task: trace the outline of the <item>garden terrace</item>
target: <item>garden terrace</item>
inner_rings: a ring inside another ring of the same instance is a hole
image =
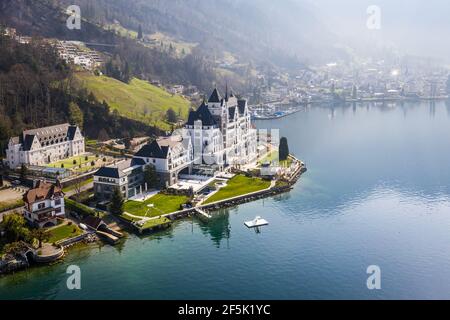
[[[271,182],[259,178],[253,177],[247,177],[243,175],[237,175],[228,181],[226,186],[220,189],[206,200],[203,204],[207,204],[231,198],[266,189],[270,187]]]
[[[159,216],[177,211],[181,209],[181,205],[185,204],[189,201],[189,197],[182,195],[169,195],[160,193],[155,195],[143,202],[135,201],[130,200],[125,203],[124,208],[125,212],[135,216],[146,217],[154,217]],[[150,208],[149,205],[153,205]]]

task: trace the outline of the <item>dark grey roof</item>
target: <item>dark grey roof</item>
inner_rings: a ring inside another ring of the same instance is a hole
[[[25,130],[20,137],[20,141],[23,145],[23,150],[27,151],[31,148],[31,144],[29,144],[33,139],[29,137],[37,137],[42,146],[52,145],[53,144],[58,143],[69,140],[73,140],[78,126],[72,126],[67,123],[64,124],[56,125],[47,127],[39,128],[35,129]]]
[[[246,105],[246,100],[238,100],[238,104],[239,114],[242,115],[244,114]]]
[[[228,109],[229,115],[229,119],[234,119],[236,108],[237,107],[231,107],[229,108]]]
[[[208,108],[208,106],[203,102],[201,106],[195,111],[191,111],[189,114],[187,125],[194,125],[196,121],[201,120],[203,126],[212,126],[217,124]]]
[[[69,140],[73,140],[76,132],[77,126],[69,126],[67,133],[67,136]]]
[[[208,101],[208,102],[217,103],[221,102],[222,99],[219,93],[217,88],[215,88],[212,93]]]
[[[103,167],[101,168],[93,175],[98,176],[112,178],[120,178],[120,176],[119,169],[114,167]]]
[[[25,151],[29,151],[31,148],[33,141],[35,137],[34,133],[33,135],[27,134],[25,137],[23,144],[23,150]]]
[[[136,157],[155,158],[162,159],[166,159],[169,147],[167,146],[163,146],[161,147],[155,139],[152,143],[143,146],[135,155]]]
[[[106,225],[101,218],[88,215],[82,221],[84,224],[90,227],[95,230],[96,230],[102,225]]]
[[[37,136],[40,141],[47,140],[52,140],[56,139],[65,138],[67,135],[70,125],[67,123],[64,124],[56,125],[52,126],[34,129],[24,131],[23,134],[24,138],[27,135],[33,135]]]
[[[141,166],[146,164],[144,160],[140,158],[133,158],[131,162],[131,166],[133,166],[137,165]]]

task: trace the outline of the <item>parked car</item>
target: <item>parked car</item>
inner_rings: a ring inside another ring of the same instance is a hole
[[[14,186],[17,186],[21,184],[21,181],[19,180],[15,180],[10,183]]]

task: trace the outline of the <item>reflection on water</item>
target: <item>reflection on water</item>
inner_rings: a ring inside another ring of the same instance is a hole
[[[209,235],[211,239],[217,248],[219,248],[223,239],[227,239],[227,247],[229,247],[229,240],[231,232],[231,227],[229,221],[230,210],[234,210],[229,208],[225,208],[214,212],[212,214],[213,217],[207,221],[199,219],[195,220],[204,234]]]
[[[195,218],[178,221],[169,229],[143,237],[131,235],[118,247],[92,245],[89,250],[72,250],[62,263],[53,266],[38,268],[0,279],[0,298],[52,298],[69,299],[116,298],[161,299],[324,299],[361,298],[365,299],[432,298],[450,298],[450,282],[447,275],[450,268],[449,248],[450,236],[450,103],[406,103],[352,104],[341,106],[309,107],[300,112],[278,120],[256,122],[259,128],[281,128],[280,136],[287,136],[290,150],[307,164],[308,170],[291,192],[216,212],[210,222]],[[71,264],[78,264],[82,271],[82,292],[67,291],[65,269]],[[368,291],[366,285],[366,267],[375,264],[382,269],[382,291]],[[243,225],[258,215],[270,222],[258,232]]]

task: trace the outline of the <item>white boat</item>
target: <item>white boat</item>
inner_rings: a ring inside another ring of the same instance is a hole
[[[252,228],[261,226],[268,225],[268,223],[264,218],[263,220],[260,216],[256,216],[254,220],[244,222],[245,226],[249,227],[247,228]]]

